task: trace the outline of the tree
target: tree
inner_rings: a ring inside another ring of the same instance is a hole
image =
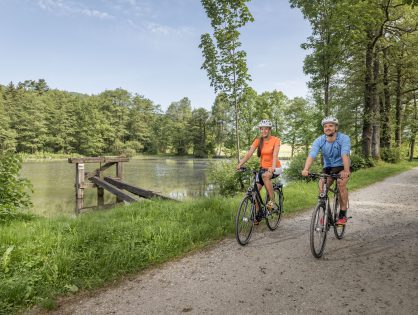
[[[14,152],[16,143],[15,140],[16,135],[13,129],[10,128],[10,121],[9,114],[4,105],[3,90],[2,86],[0,86],[0,127],[1,125],[0,132],[0,154],[3,154],[7,152]]]
[[[314,140],[316,127],[315,125],[316,121],[314,118],[315,113],[314,109],[304,98],[296,97],[288,102],[284,113],[285,119],[287,123],[283,135],[283,141],[291,145],[291,157],[293,157],[297,149],[303,147],[307,155],[308,153],[309,147],[313,140]]]
[[[209,152],[209,148],[207,140],[208,138],[208,127],[209,113],[203,108],[199,108],[192,111],[192,116],[190,122],[190,129],[191,137],[193,145],[193,155],[196,157],[207,157]]]
[[[247,23],[254,20],[246,4],[250,0],[200,0],[203,6],[207,15],[211,21],[211,25],[214,31],[213,36],[216,42],[216,46],[210,34],[206,33],[201,36],[201,42],[199,46],[202,50],[204,61],[202,68],[206,70],[212,86],[217,94],[219,90],[226,95],[229,104],[234,108],[237,157],[239,161],[240,148],[239,133],[239,117],[241,97],[250,79],[246,63],[246,52],[238,49],[241,45],[239,38],[240,33],[237,31]]]
[[[304,59],[304,72],[312,76],[309,85],[312,89],[318,106],[322,111],[324,116],[329,116],[332,108],[330,103],[332,98],[331,89],[333,79],[338,73],[342,67],[348,39],[347,34],[348,30],[342,22],[342,17],[346,8],[343,1],[323,0],[290,0],[291,6],[300,8],[305,18],[309,20],[312,28],[312,35],[308,38],[308,42],[301,45],[302,48],[312,52]]]
[[[168,131],[169,142],[178,155],[183,155],[187,154],[191,139],[189,128],[190,120],[192,115],[191,106],[191,101],[186,97],[179,101],[171,103],[166,112],[166,115],[168,119],[166,127]]]
[[[231,117],[230,108],[225,94],[221,93],[215,98],[214,104],[211,109],[211,123],[213,126],[214,137],[215,147],[215,154],[220,157],[225,147],[225,141],[229,132],[231,121]]]

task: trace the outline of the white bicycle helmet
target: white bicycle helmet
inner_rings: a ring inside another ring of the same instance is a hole
[[[323,126],[328,123],[332,123],[336,125],[338,125],[339,124],[338,119],[332,116],[328,116],[323,119],[321,123],[322,125]]]
[[[261,120],[259,124],[258,123],[258,128],[265,127],[267,127],[272,128],[272,124],[270,120]]]

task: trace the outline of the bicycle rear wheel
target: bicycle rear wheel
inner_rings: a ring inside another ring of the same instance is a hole
[[[255,212],[255,208],[251,196],[245,196],[241,202],[238,209],[235,222],[235,231],[236,239],[239,244],[243,246],[249,242],[252,232],[254,224]]]
[[[275,208],[270,211],[270,215],[266,216],[266,223],[268,227],[271,231],[275,230],[278,226],[280,222],[282,214],[283,206],[283,194],[279,189],[275,189],[274,191],[275,199]],[[266,204],[268,203],[269,199],[268,193],[266,199]]]
[[[346,225],[337,225],[336,222],[338,221],[339,215],[339,200],[338,196],[335,196],[334,199],[333,211],[334,221],[334,233],[337,239],[341,240],[344,237]]]
[[[325,205],[321,204],[318,204],[312,215],[310,229],[310,245],[311,251],[314,257],[318,258],[322,257],[323,253],[324,253],[327,236],[327,225],[328,225],[326,213]]]

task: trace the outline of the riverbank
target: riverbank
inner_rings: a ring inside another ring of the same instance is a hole
[[[147,201],[98,213],[90,213],[74,218],[63,217],[49,218],[36,218],[27,222],[14,222],[0,229],[0,255],[2,259],[0,278],[2,289],[0,293],[0,314],[14,313],[37,303],[48,309],[55,307],[57,297],[99,287],[126,276],[159,264],[232,235],[234,231],[234,220],[236,208],[242,196],[231,198],[203,198],[180,203],[165,201]],[[372,169],[364,169],[354,173],[349,185],[351,190],[360,188],[411,168],[418,166],[418,161],[395,164],[382,163]],[[285,187],[285,207],[286,215],[307,209],[316,203],[316,183],[295,182]]]

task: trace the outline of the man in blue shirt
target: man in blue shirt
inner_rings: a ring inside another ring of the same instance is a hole
[[[340,192],[340,198],[341,202],[340,209],[339,218],[337,222],[338,225],[345,225],[347,221],[346,210],[347,212],[348,199],[347,184],[350,174],[350,137],[338,131],[338,120],[333,117],[327,117],[322,120],[322,123],[324,133],[314,141],[309,154],[306,160],[304,169],[301,174],[304,176],[308,176],[310,167],[320,150],[321,150],[324,160],[324,167],[323,172],[327,174],[340,174],[341,179],[337,180],[338,187]],[[322,183],[319,188],[322,189]],[[327,183],[331,184],[332,182]]]

